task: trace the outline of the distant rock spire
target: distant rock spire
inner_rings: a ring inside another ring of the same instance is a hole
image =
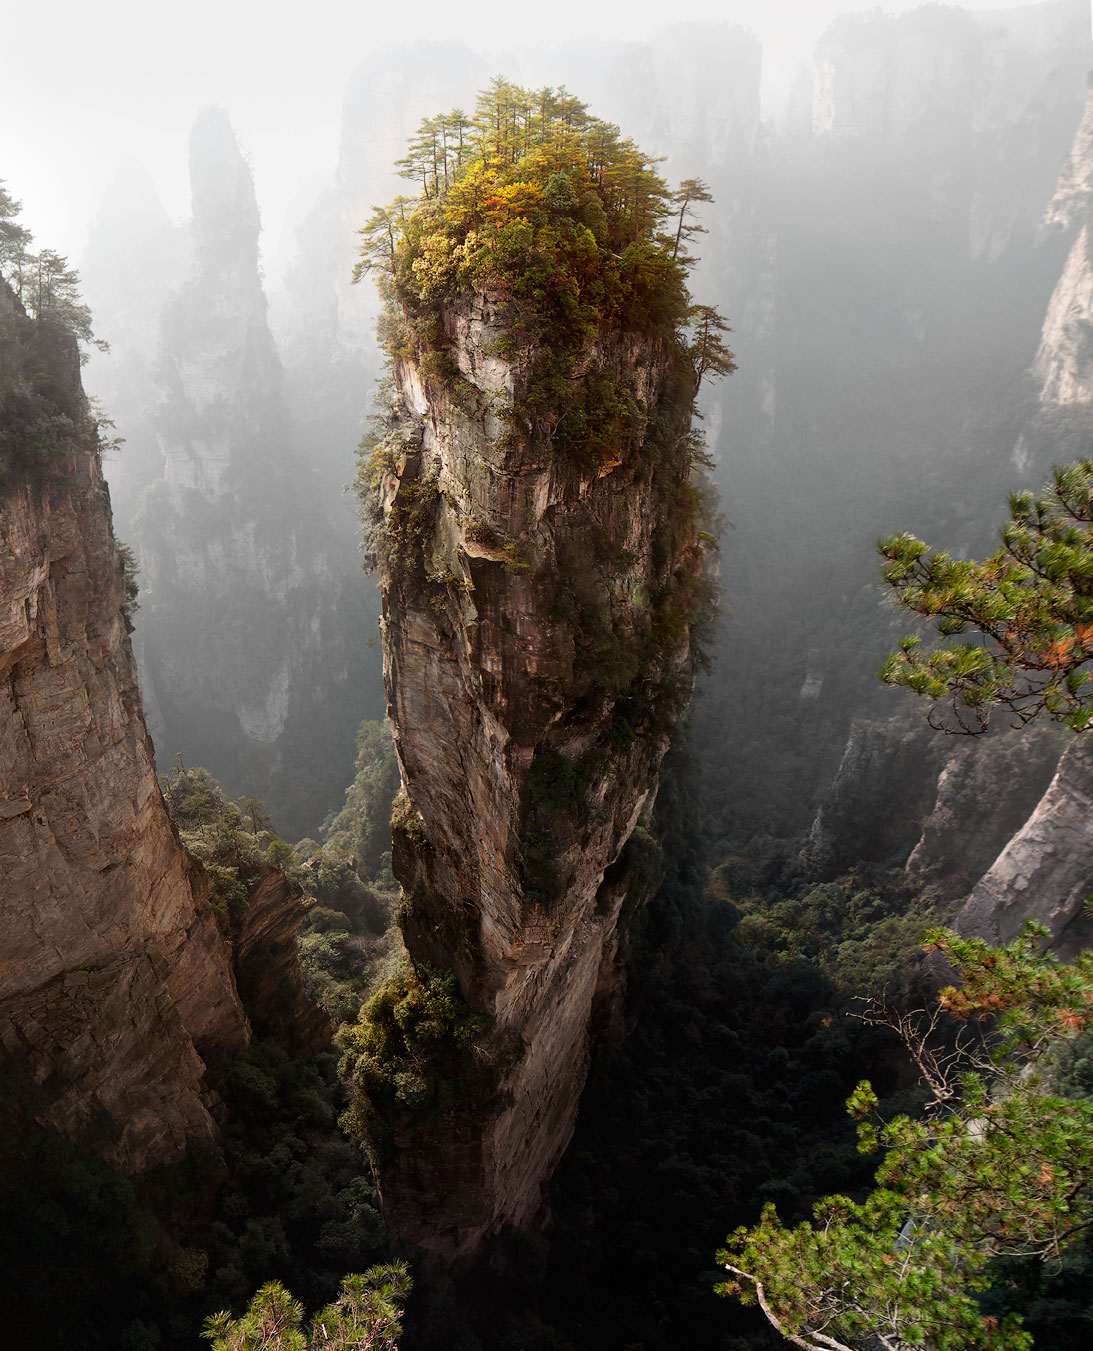
[[[199,253],[208,252],[215,259],[224,260],[231,253],[239,264],[252,262],[257,267],[260,219],[251,170],[239,147],[227,111],[213,105],[198,115],[191,132],[189,147],[193,238]]]

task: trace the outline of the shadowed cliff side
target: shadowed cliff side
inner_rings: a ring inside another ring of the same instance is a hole
[[[1082,738],[1065,750],[1052,781],[1020,830],[1015,834],[973,890],[955,923],[959,932],[1003,944],[1018,936],[1025,919],[1034,918],[1049,928],[1054,948],[1067,957],[1093,942],[1093,922],[1084,911],[1093,878],[1093,838],[1089,825],[1090,802],[1093,798],[1093,753]],[[1093,421],[1093,219],[1093,76],[1085,111],[1044,218],[1045,227],[1076,232],[1068,257],[1048,307],[1033,373],[1039,385],[1039,436],[1050,445],[1056,461],[1087,454]]]

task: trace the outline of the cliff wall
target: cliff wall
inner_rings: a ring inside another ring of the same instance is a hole
[[[1004,944],[1017,935],[1026,919],[1033,918],[1046,925],[1057,950],[1066,955],[1093,941],[1093,925],[1083,911],[1093,875],[1093,840],[1088,823],[1093,788],[1093,753],[1080,737],[1063,754],[1053,779],[1021,828],[1013,835],[973,890],[956,922],[961,932]],[[1088,454],[1089,431],[1093,418],[1093,82],[1091,78],[1085,111],[1044,218],[1046,228],[1076,232],[1064,267],[1049,304],[1033,369],[1038,384],[1040,415],[1056,461]]]
[[[1048,927],[1055,950],[1066,957],[1093,943],[1093,921],[1085,912],[1093,877],[1093,842],[1089,826],[1093,805],[1093,750],[1081,740],[1068,747],[1047,790],[1022,828],[1017,832],[973,890],[955,922],[959,932],[995,943],[1007,943],[1018,935],[1026,919],[1034,919]]]
[[[619,989],[618,932],[623,903],[638,904],[656,882],[655,844],[624,848],[653,805],[660,762],[691,685],[691,622],[699,580],[687,433],[693,372],[680,373],[676,349],[634,333],[588,339],[572,368],[580,382],[611,381],[627,390],[639,412],[631,435],[601,462],[579,467],[556,446],[546,422],[516,437],[501,412],[523,397],[535,350],[516,361],[503,357],[507,298],[477,288],[470,300],[441,314],[456,377],[440,382],[413,356],[397,362],[395,426],[373,459],[374,486],[384,521],[375,544],[382,570],[385,683],[408,802],[395,816],[394,868],[407,896],[402,928],[413,961],[454,970],[466,1003],[492,1021],[477,1054],[490,1072],[490,1092],[438,1119],[402,1121],[379,1170],[389,1224],[402,1238],[448,1260],[470,1252],[505,1223],[528,1225],[544,1217],[546,1185],[570,1138],[585,1076],[593,1003]]]
[[[88,1141],[127,1172],[138,1172],[177,1157],[187,1138],[214,1136],[213,1101],[203,1081],[204,1058],[242,1050],[249,1041],[249,1028],[208,899],[208,880],[181,847],[158,790],[123,609],[126,581],[111,529],[109,497],[98,463],[96,431],[83,403],[75,342],[24,316],[10,292],[0,283],[0,362],[4,391],[31,389],[32,408],[4,407],[6,425],[35,413],[35,462],[6,474],[0,492],[0,1011],[6,1065],[34,1081],[46,1120],[74,1138]]]

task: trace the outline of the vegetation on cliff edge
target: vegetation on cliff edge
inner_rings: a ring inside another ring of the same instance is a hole
[[[1087,1030],[1093,999],[1093,952],[1081,952],[1070,967],[1043,951],[1049,931],[1029,921],[1018,939],[1001,948],[936,927],[925,934],[926,949],[939,952],[962,984],[943,988],[931,1013],[875,1009],[866,1018],[889,1025],[902,1038],[929,1092],[926,1117],[867,1120],[879,1106],[867,1080],[849,1098],[863,1153],[884,1150],[873,1190],[860,1202],[835,1194],[818,1202],[811,1222],[788,1227],[769,1205],[757,1226],[735,1230],[718,1259],[731,1275],[718,1289],[760,1306],[772,1328],[805,1351],[846,1351],[867,1345],[1020,1351],[1033,1343],[1017,1311],[988,1312],[982,1303],[999,1257],[1060,1263],[1065,1252],[1079,1249],[1093,1226],[1093,1101],[1084,1085],[1065,1084],[1065,1051]],[[907,533],[881,541],[885,579],[900,604],[935,623],[946,640],[976,630],[980,643],[947,642],[922,658],[917,638],[907,638],[881,671],[882,679],[949,705],[950,719],[932,724],[951,732],[984,731],[993,705],[1007,707],[1021,726],[1044,714],[1082,732],[1093,722],[1087,665],[1093,650],[1093,461],[1058,467],[1042,495],[1014,494],[1000,549],[983,563],[936,554]]]
[[[713,307],[692,304],[685,282],[689,242],[701,229],[694,218],[695,204],[712,200],[700,180],[687,180],[671,193],[649,157],[565,90],[526,90],[499,78],[480,94],[471,119],[459,110],[423,121],[399,168],[422,187],[418,199],[400,198],[375,212],[361,231],[362,251],[354,279],[372,273],[388,306],[380,333],[391,358],[412,354],[425,375],[459,385],[443,322],[443,310],[478,288],[503,305],[507,318],[499,355],[526,372],[521,395],[502,413],[511,423],[514,442],[547,431],[556,446],[588,467],[606,462],[617,442],[641,421],[630,390],[604,373],[575,370],[582,347],[593,335],[630,330],[660,339],[686,362],[693,399],[704,376],[728,374],[735,364],[723,337],[728,327]]]

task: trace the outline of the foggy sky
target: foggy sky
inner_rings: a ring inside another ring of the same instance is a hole
[[[128,160],[147,166],[170,214],[181,220],[188,214],[187,137],[195,113],[212,102],[225,106],[254,167],[266,233],[266,257],[283,249],[293,224],[334,173],[342,95],[351,72],[371,51],[388,43],[457,36],[489,57],[499,72],[519,68],[511,55],[526,43],[550,45],[580,36],[642,40],[666,22],[705,20],[736,22],[751,28],[764,45],[768,96],[773,97],[808,56],[817,37],[836,14],[875,6],[837,0],[612,0],[554,0],[549,4],[476,0],[472,5],[416,0],[412,4],[367,6],[359,0],[193,0],[171,9],[144,0],[44,0],[39,6],[0,0],[0,177],[24,205],[23,218],[41,246],[53,247],[79,261],[94,212],[112,178]],[[996,10],[1020,7],[1021,0],[966,0],[965,9]],[[892,12],[915,8],[914,0],[891,0],[879,7]]]

